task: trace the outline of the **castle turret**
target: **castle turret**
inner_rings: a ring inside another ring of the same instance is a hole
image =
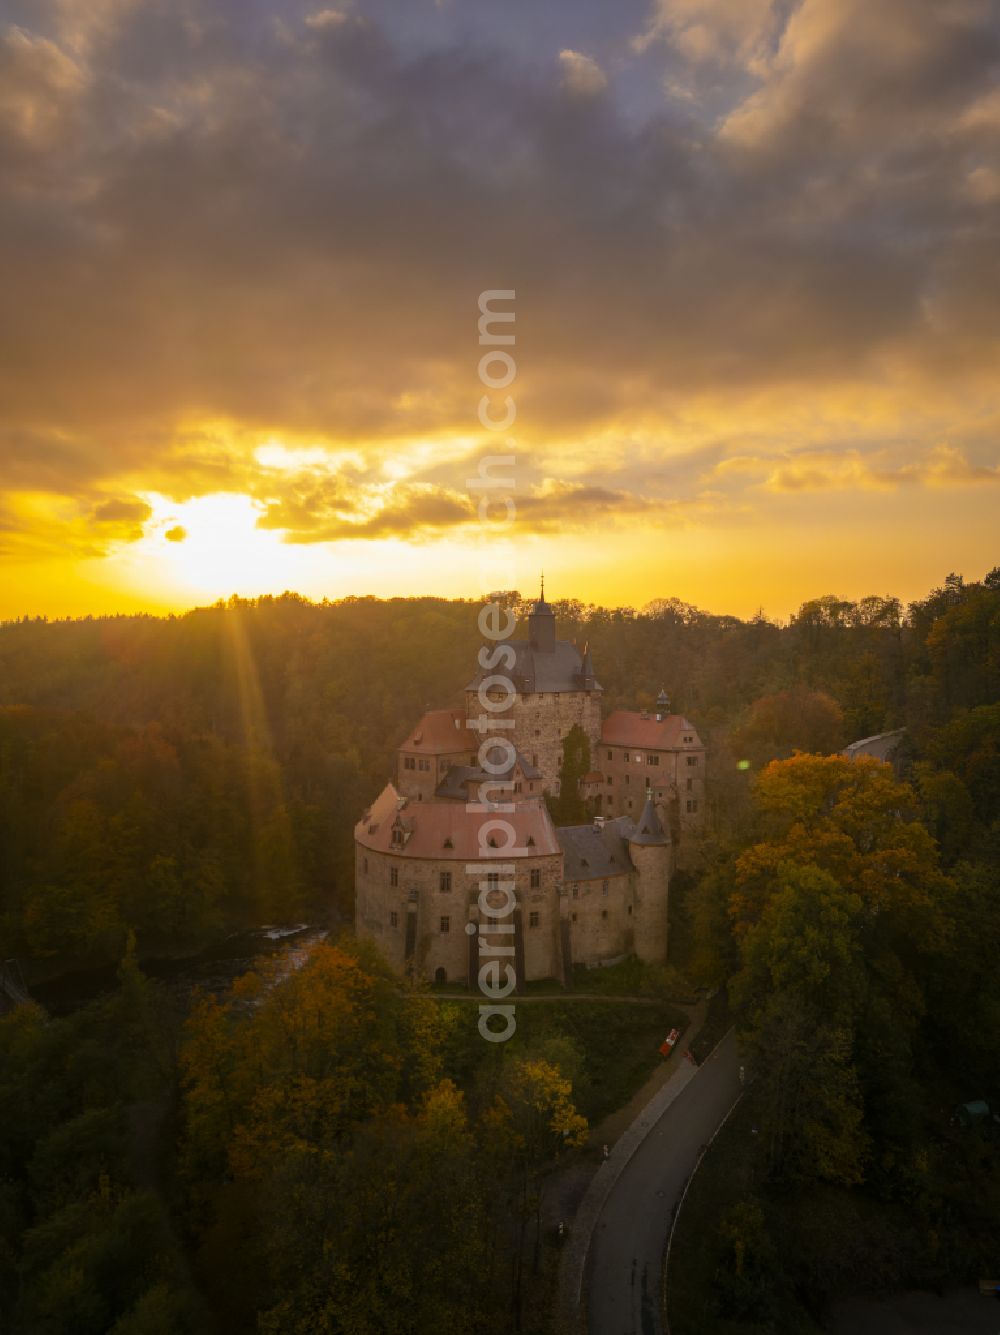
[[[594,671],[592,658],[588,642],[585,643],[581,659],[580,671],[577,675],[577,683],[582,690],[589,691],[594,690],[596,686],[596,679]]]
[[[555,617],[553,609],[544,599],[544,578],[543,576],[540,597],[534,604],[528,619],[529,641],[531,648],[536,652],[549,654],[555,652],[556,643],[555,628]]]
[[[630,856],[635,869],[634,949],[642,961],[662,963],[667,957],[668,933],[668,896],[671,865],[671,841],[660,820],[650,791],[648,791],[643,811],[628,839]]]
[[[661,686],[661,690],[657,698],[655,711],[657,720],[660,721],[670,712],[670,701],[665,689]]]

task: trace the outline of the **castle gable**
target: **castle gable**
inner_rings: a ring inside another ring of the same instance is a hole
[[[602,723],[601,742],[607,745],[625,746],[647,751],[668,750],[681,750],[689,746],[701,747],[701,743],[697,733],[688,720],[680,715],[670,714],[659,717],[632,711],[616,710]]]
[[[400,751],[439,755],[478,749],[479,743],[477,735],[468,727],[465,717],[460,711],[449,709],[427,711],[400,747]]]

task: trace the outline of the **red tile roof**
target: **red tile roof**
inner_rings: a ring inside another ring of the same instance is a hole
[[[684,749],[683,735],[691,735],[695,741],[686,745],[702,747],[695,728],[683,716],[672,714],[665,715],[659,722],[654,714],[643,717],[639,712],[619,710],[609,715],[603,724],[601,737],[602,743],[633,747],[644,750],[677,750]]]
[[[559,854],[560,847],[548,812],[541,801],[519,803],[514,812],[492,816],[467,811],[463,804],[451,801],[407,801],[400,807],[403,800],[393,785],[389,783],[355,829],[355,838],[359,844],[374,851],[416,858],[457,860],[475,862],[487,860],[479,845],[479,834],[486,822],[493,819],[509,822],[515,832],[517,846],[509,852],[493,852],[488,855],[500,861]],[[392,844],[392,832],[397,816],[408,835],[402,847]],[[498,829],[495,834],[501,849],[506,840],[506,832]]]
[[[479,750],[480,740],[478,733],[467,726],[464,714],[460,710],[440,709],[427,712],[402,744],[400,750],[430,754],[471,753]]]

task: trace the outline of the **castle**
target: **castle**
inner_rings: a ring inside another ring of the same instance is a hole
[[[528,639],[505,641],[511,690],[504,696],[488,671],[480,671],[465,689],[465,710],[440,709],[428,711],[398,748],[396,774],[355,827],[357,932],[374,940],[393,966],[431,980],[474,984],[480,961],[476,952],[483,851],[480,842],[484,819],[480,785],[487,784],[517,837],[503,855],[518,903],[513,917],[516,976],[520,980],[556,978],[569,985],[574,965],[606,965],[634,953],[643,961],[662,962],[667,956],[668,890],[679,845],[698,829],[703,817],[705,752],[695,728],[683,717],[672,713],[662,690],[654,713],[618,710],[603,719],[601,696],[589,648],[556,639],[554,610],[544,599],[544,587],[528,618]],[[565,742],[573,729],[580,729],[589,742],[591,767],[578,783],[592,817],[586,824],[555,827],[544,794],[558,795]],[[485,772],[479,755],[484,698],[490,701],[512,745],[502,774]]]

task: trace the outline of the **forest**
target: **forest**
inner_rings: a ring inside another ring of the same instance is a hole
[[[474,604],[433,599],[352,599],[323,605],[286,595],[228,602],[173,618],[123,617],[50,622],[31,618],[0,625],[0,934],[7,954],[49,969],[120,959],[128,931],[135,931],[140,957],[189,950],[243,925],[352,912],[352,824],[392,772],[393,750],[423,709],[459,703],[479,646]],[[798,749],[830,753],[851,740],[905,725],[913,748],[960,782],[971,803],[984,803],[988,763],[969,759],[996,736],[990,708],[1000,697],[1000,649],[996,640],[1000,574],[974,584],[950,574],[940,587],[905,609],[895,598],[871,596],[854,603],[828,596],[804,604],[787,625],[713,615],[668,598],[639,611],[555,603],[559,637],[590,642],[606,709],[650,707],[664,685],[675,710],[689,715],[709,747],[711,797],[719,829],[746,805],[747,774]]]
[[[240,1331],[413,1335],[443,1331],[548,1331],[536,1214],[541,1177],[581,1150],[597,1106],[587,1037],[563,1023],[536,1030],[501,1056],[470,1045],[462,1009],[395,980],[372,950],[334,932],[299,971],[282,977],[264,966],[184,1012],[140,968],[144,957],[193,950],[249,923],[350,918],[352,823],[390,772],[393,749],[421,709],[457,702],[477,651],[476,604],[429,599],[309,601],[291,595],[215,605],[180,617],[11,622],[0,630],[0,958],[18,957],[27,977],[114,961],[119,984],[97,1002],[56,1020],[31,1003],[0,1017],[0,1328],[22,1335],[162,1335]],[[993,1127],[956,1128],[955,1106],[979,1098],[1000,1109],[1000,1000],[994,983],[1000,943],[1000,569],[973,583],[954,575],[908,608],[892,597],[811,600],[785,624],[712,615],[668,598],[638,611],[556,603],[560,637],[589,641],[607,709],[650,707],[662,685],[708,744],[710,819],[698,869],[678,876],[671,893],[672,969],[650,979],[668,1001],[679,986],[724,987],[755,1079],[745,1101],[757,1133],[696,1237],[705,1283],[691,1303],[700,1335],[820,1330],[826,1305],[849,1284],[962,1283],[989,1269],[1000,1230],[1000,1157]],[[905,727],[898,767],[840,756],[848,740]]]

